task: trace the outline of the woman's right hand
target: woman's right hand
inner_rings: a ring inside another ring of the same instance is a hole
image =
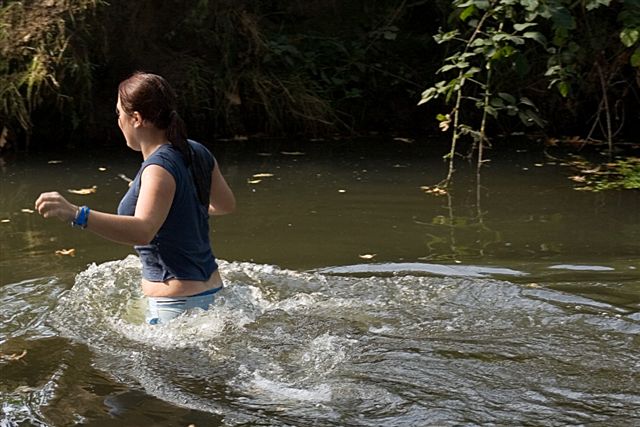
[[[61,195],[57,192],[47,192],[41,194],[37,199],[35,203],[35,208],[38,212],[41,215],[45,218],[57,218],[62,221],[71,222],[76,218],[78,207],[70,203]]]

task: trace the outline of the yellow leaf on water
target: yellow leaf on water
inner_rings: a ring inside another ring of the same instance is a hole
[[[436,185],[437,186],[421,186],[420,189],[426,193],[438,196],[446,195],[447,194],[447,190]]]
[[[254,178],[273,177],[274,175],[270,173],[257,173],[253,175],[253,179]]]
[[[90,188],[74,189],[68,189],[67,191],[70,193],[81,195],[86,195],[95,193],[97,190],[97,185],[96,187],[95,185]]]
[[[16,361],[21,359],[22,358],[27,354],[27,350],[23,350],[20,354],[15,353],[11,354],[4,354],[0,352],[0,359],[12,361]]]
[[[76,250],[72,248],[70,249],[66,249],[56,250],[55,253],[56,255],[67,256],[75,256],[75,254]]]
[[[363,254],[359,255],[359,258],[364,259],[372,259],[378,254]]]

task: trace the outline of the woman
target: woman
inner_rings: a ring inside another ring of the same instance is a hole
[[[147,321],[152,324],[167,322],[192,307],[207,309],[214,299],[214,294],[224,286],[210,245],[208,216],[226,214],[235,210],[235,198],[212,155],[203,145],[187,139],[184,124],[176,111],[176,95],[164,78],[150,73],[137,72],[119,84],[116,111],[119,126],[130,148],[142,153],[143,163],[136,177],[120,203],[117,215],[105,213],[73,205],[57,192],[42,193],[35,202],[36,210],[45,218],[54,217],[93,232],[109,240],[134,245],[142,263],[142,290],[149,302]]]

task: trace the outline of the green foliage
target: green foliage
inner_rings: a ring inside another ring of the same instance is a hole
[[[73,45],[74,39],[81,32],[84,15],[97,7],[98,2],[94,0],[79,0],[66,4],[48,4],[46,14],[42,12],[43,5],[14,1],[0,7],[0,125],[12,128],[15,124],[29,135],[33,126],[32,115],[35,110],[46,103],[51,103],[55,108],[62,109],[69,104],[73,104],[72,115],[78,123],[77,114],[83,101],[81,96],[87,96],[91,86],[90,66],[85,52]],[[66,86],[72,86],[79,96],[74,99],[65,92]]]
[[[610,0],[586,0],[577,2],[566,0],[457,0],[452,2],[453,13],[452,30],[441,30],[433,38],[440,44],[447,44],[449,53],[437,73],[448,78],[437,81],[423,92],[419,105],[441,97],[446,104],[453,104],[452,111],[437,115],[441,130],[452,130],[451,152],[446,156],[450,162],[449,173],[444,183],[448,185],[452,175],[456,143],[461,135],[471,135],[481,163],[483,144],[487,142],[487,118],[518,117],[524,125],[544,127],[546,121],[530,97],[523,94],[523,83],[544,77],[548,81],[547,89],[554,89],[564,98],[575,98],[591,72],[595,68],[601,89],[602,98],[594,125],[600,124],[611,145],[614,132],[609,101],[612,77],[622,74],[626,65],[637,68],[640,62],[640,2],[636,0],[621,2]],[[610,15],[617,17],[616,39],[612,41],[606,34],[612,28],[602,19]],[[539,58],[546,58],[546,65],[532,76],[532,62],[540,62]],[[635,85],[634,76],[627,73],[625,82],[626,88]],[[613,49],[615,53],[613,59],[598,54]],[[606,130],[599,119],[602,113],[606,116]],[[584,27],[598,29],[592,32],[585,32]],[[475,115],[470,107],[478,111]],[[626,64],[620,58],[627,58]],[[620,93],[626,93],[624,87]]]

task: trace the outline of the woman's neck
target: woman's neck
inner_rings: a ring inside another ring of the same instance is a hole
[[[167,139],[164,130],[154,129],[144,129],[146,130],[140,139],[140,146],[144,161],[160,147],[170,143]]]

